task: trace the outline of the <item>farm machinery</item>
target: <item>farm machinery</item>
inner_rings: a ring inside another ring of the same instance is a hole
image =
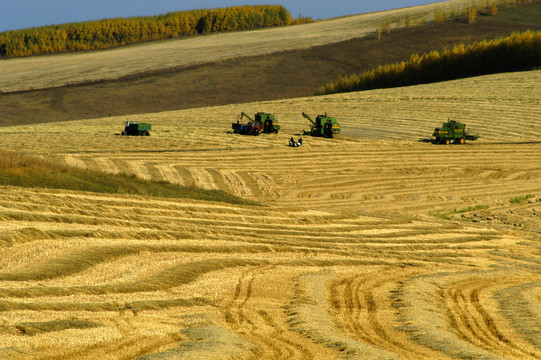
[[[249,135],[259,135],[261,132],[269,134],[272,133],[276,133],[280,130],[280,126],[274,115],[266,113],[260,112],[255,114],[253,119],[248,115],[246,113],[242,112],[237,122],[232,124],[232,128],[234,131],[234,133]],[[240,123],[245,116],[249,121],[248,123]]]
[[[433,134],[434,138],[435,136],[434,143],[445,144],[457,143],[458,144],[464,144],[466,140],[473,141],[477,140],[480,136],[477,134],[473,134],[466,131],[466,124],[460,123],[450,119],[447,123],[443,123],[442,127],[435,129]]]
[[[302,115],[312,123],[311,128],[309,132],[305,131],[303,134],[313,136],[330,138],[334,137],[339,136],[340,132],[340,128],[339,124],[336,119],[337,118],[327,116],[327,114],[323,115],[318,115],[314,122],[308,115],[303,112]]]
[[[149,131],[151,130],[151,124],[145,123],[139,123],[132,121],[126,121],[125,124],[125,128],[123,132],[120,134],[127,136],[148,136],[150,135]]]

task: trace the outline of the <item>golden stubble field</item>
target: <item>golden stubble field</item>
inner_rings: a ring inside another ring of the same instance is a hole
[[[503,74],[404,88],[82,121],[0,128],[1,147],[106,172],[129,172],[145,178],[226,191],[260,202],[262,206],[243,206],[209,202],[6,187],[0,189],[0,358],[17,359],[228,359],[448,359],[452,358],[541,359],[541,71]],[[282,125],[281,134],[248,137],[231,134],[229,128],[240,112],[275,112]],[[287,141],[309,127],[301,112],[313,115],[326,112],[339,118],[344,136],[335,140],[304,137],[304,147],[288,148]],[[428,143],[432,130],[450,117],[480,132],[482,139],[462,145],[441,146]],[[154,129],[150,137],[128,138],[117,135],[127,119],[152,123]]]
[[[394,28],[397,19],[401,19],[403,25],[406,14],[411,15],[411,21],[431,20],[434,16],[434,8],[445,9],[448,13],[452,7],[459,14],[464,6],[470,6],[475,2],[471,0],[452,0],[433,4],[344,17],[320,21],[310,24],[240,32],[214,34],[167,41],[155,42],[119,48],[112,50],[0,60],[0,91],[7,92],[55,87],[70,84],[108,79],[150,71],[193,65],[241,57],[305,48],[332,43],[372,34],[386,21],[391,21]],[[475,0],[480,5],[482,0]]]

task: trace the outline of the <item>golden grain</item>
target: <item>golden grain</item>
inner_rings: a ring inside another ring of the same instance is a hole
[[[192,200],[88,193],[50,189],[0,188],[0,357],[46,359],[72,359],[83,353],[87,359],[132,358],[155,353],[215,357],[224,351],[232,356],[272,359],[325,359],[366,354],[374,358],[414,358],[499,357],[520,359],[539,358],[539,242],[541,223],[541,166],[538,119],[541,114],[541,71],[495,75],[429,85],[328,96],[31,126],[0,128],[0,141],[7,148],[103,171],[130,171],[138,176],[224,190],[262,202],[265,206],[231,205]],[[307,126],[300,113],[328,112],[339,117],[345,136],[335,140],[306,138],[303,148],[287,147],[287,139]],[[230,123],[240,111],[257,112],[261,107],[277,113],[284,131],[273,136],[243,137],[229,133]],[[464,146],[437,146],[424,141],[449,116],[478,129],[482,138]],[[148,138],[128,138],[114,135],[126,119],[152,122],[155,132]],[[57,324],[57,330],[28,336],[21,331],[26,323],[40,323],[33,328]],[[75,328],[76,321],[99,324],[97,328]],[[510,203],[519,196],[526,201]]]

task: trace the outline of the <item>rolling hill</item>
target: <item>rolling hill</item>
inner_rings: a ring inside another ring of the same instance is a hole
[[[310,96],[95,118],[0,127],[0,142],[4,148],[73,167],[115,174],[135,174],[138,178],[224,191],[260,204],[232,204],[202,200],[42,188],[0,186],[0,358],[13,359],[364,359],[454,359],[458,358],[541,359],[541,240],[541,70],[484,76],[425,85],[314,97]],[[260,111],[274,112],[282,125],[281,133],[248,137],[233,134],[229,127],[241,110],[250,114]],[[302,112],[312,115],[325,112],[338,118],[343,134],[338,139],[305,138],[303,147],[287,147],[290,136],[299,137],[308,126]],[[435,145],[429,142],[433,129],[449,118],[464,122],[482,135],[479,140],[461,145]],[[127,120],[153,123],[151,137],[127,137],[118,135]],[[336,24],[360,20],[351,16]],[[249,71],[257,72],[257,61]]]
[[[284,38],[280,44],[265,43],[259,47],[244,48],[275,39],[268,30],[251,32],[222,34],[140,45],[102,52],[67,54],[56,56],[3,60],[0,69],[0,92],[0,106],[3,110],[0,126],[82,119],[249,102],[293,98],[313,95],[320,85],[333,81],[339,76],[373,68],[381,64],[408,60],[413,52],[421,53],[449,48],[458,43],[467,43],[509,35],[514,31],[541,29],[523,17],[518,17],[527,24],[500,22],[499,17],[481,16],[473,25],[457,21],[394,29],[379,41],[374,38],[374,29],[385,19],[411,14],[433,13],[433,8],[421,10],[403,9],[388,13],[362,15],[324,21],[314,24],[277,29]],[[233,47],[225,53],[216,51],[215,56],[237,56],[226,61],[206,55],[189,66],[180,47],[194,47],[194,54],[199,55],[198,43],[214,52],[213,44],[221,44],[222,36],[238,40],[243,45]],[[76,87],[72,85],[31,91],[18,91],[24,89],[79,83]],[[171,59],[151,66],[145,67],[147,61],[156,62],[158,58]],[[136,53],[149,55],[147,60],[137,60]],[[128,64],[124,62],[125,57],[136,59]],[[170,54],[162,54],[156,48],[167,50]],[[512,10],[501,11],[502,18]],[[319,45],[324,41],[342,41]],[[100,74],[93,66],[106,71]],[[266,50],[279,52],[260,54]],[[359,34],[358,28],[366,29]],[[297,47],[310,46],[304,50]],[[99,65],[92,64],[95,58]]]
[[[223,190],[267,205],[263,206],[231,205],[203,201],[3,187],[0,211],[2,265],[0,269],[1,353],[3,357],[47,359],[94,358],[156,359],[191,358],[325,359],[354,358],[430,358],[485,357],[523,359],[540,357],[539,234],[541,227],[541,166],[538,120],[541,113],[541,71],[495,75],[413,87],[99,119],[0,128],[3,146],[83,168],[133,173],[142,178]],[[287,147],[287,139],[307,125],[299,113],[303,110],[311,114],[325,110],[339,117],[345,136],[336,140],[308,138],[300,149]],[[284,129],[279,135],[241,137],[228,131],[233,113],[264,109],[276,112]],[[423,140],[450,115],[476,129],[483,135],[476,143],[439,147]],[[125,120],[152,121],[155,130],[150,137],[132,138],[116,136]]]

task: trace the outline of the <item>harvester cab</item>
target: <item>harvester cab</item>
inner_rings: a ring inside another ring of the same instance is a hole
[[[340,132],[340,127],[338,122],[337,122],[336,118],[327,116],[327,114],[323,115],[318,115],[314,122],[308,115],[303,112],[302,115],[312,123],[311,128],[309,132],[305,132],[306,135],[314,136],[319,137],[325,137],[330,138],[339,136]]]
[[[149,131],[151,130],[151,124],[147,123],[138,123],[134,121],[126,121],[125,124],[125,128],[123,132],[120,134],[127,136],[148,136],[150,135]]]
[[[432,136],[435,138],[433,143],[445,144],[449,144],[453,143],[460,144],[464,144],[466,140],[474,141],[478,139],[480,135],[471,133],[466,130],[466,124],[461,123],[453,120],[449,120],[448,122],[444,123],[441,128],[436,128]]]
[[[274,115],[268,113],[258,112],[258,113],[254,115],[255,121],[261,123],[263,128],[262,132],[267,134],[276,133],[280,130],[280,126]]]

